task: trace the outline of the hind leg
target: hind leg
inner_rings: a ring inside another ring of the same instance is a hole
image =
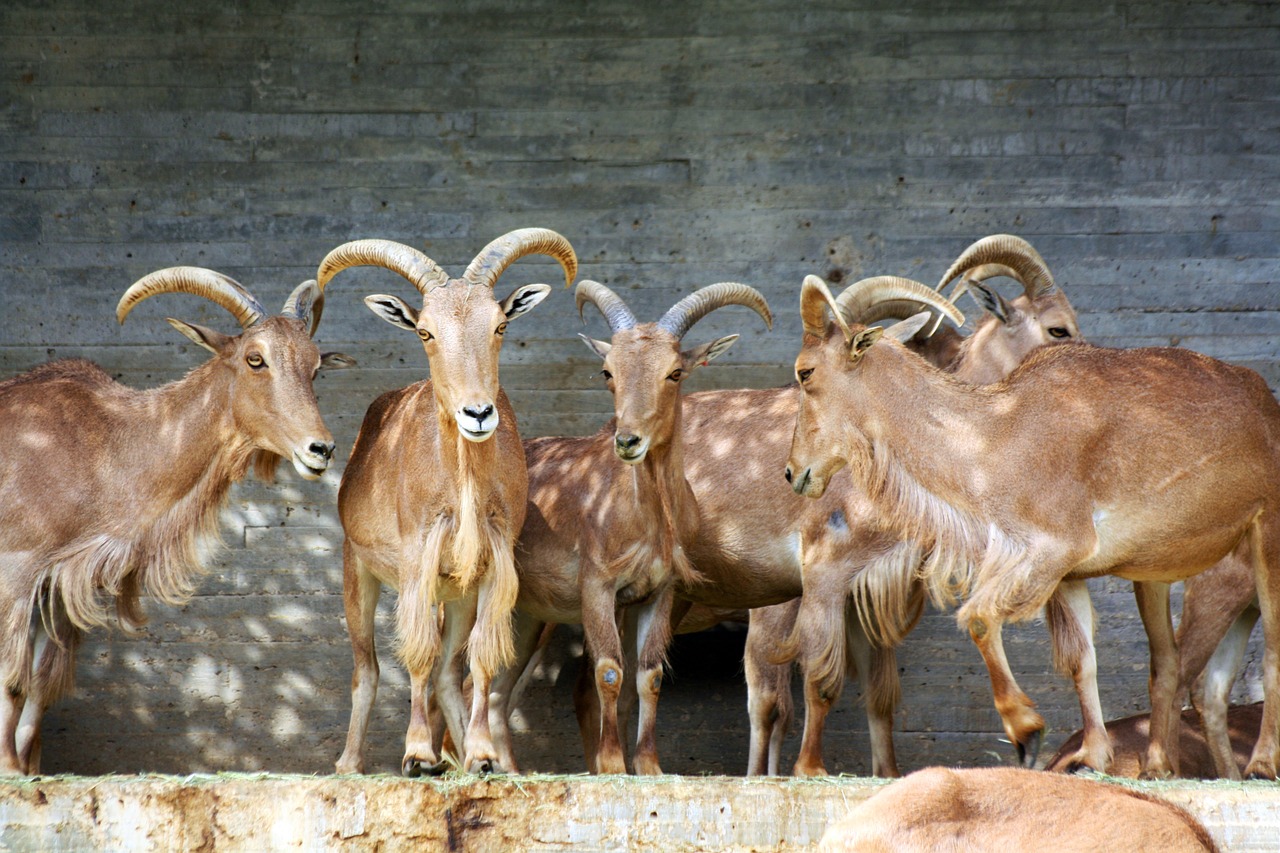
[[[893,719],[900,695],[900,681],[898,676],[895,649],[873,645],[868,639],[856,614],[849,613],[846,618],[846,640],[849,656],[857,673],[868,722],[872,759],[872,775],[881,778],[897,778],[901,776],[897,763],[893,740]]]
[[[1265,643],[1263,675],[1264,705],[1258,740],[1245,771],[1246,778],[1276,779],[1277,743],[1280,738],[1280,518],[1260,514],[1253,522],[1249,535],[1260,611],[1263,624]]]
[[[1178,656],[1170,612],[1169,583],[1135,582],[1134,589],[1142,619],[1148,635],[1150,650],[1150,666],[1149,689],[1151,706],[1149,744],[1142,776],[1149,779],[1167,778],[1177,775],[1179,763],[1180,709],[1174,707],[1178,691]]]
[[[780,640],[791,634],[799,611],[800,599],[794,599],[785,603],[751,610],[744,656],[744,668],[747,686],[749,715],[751,732],[747,776],[778,775],[782,743],[791,725],[794,709],[791,693],[793,663],[774,663],[771,658]]]
[[[73,626],[65,617],[65,612],[58,608],[57,612],[49,617],[55,636],[51,637],[45,632],[43,623],[39,626],[35,646],[35,662],[30,690],[20,718],[16,734],[16,743],[19,759],[27,775],[37,775],[40,769],[42,742],[42,724],[44,715],[48,708],[71,690],[74,678],[75,654],[83,637],[83,632]]]

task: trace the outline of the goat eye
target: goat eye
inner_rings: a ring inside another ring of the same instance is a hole
[[[500,336],[504,335],[507,329],[508,323],[504,322],[499,325],[495,331],[496,334]]]
[[[607,381],[612,380],[613,376],[611,372],[607,370],[601,370],[600,375]]]
[[[677,382],[681,381],[685,375],[685,371],[682,369],[677,369],[667,377],[669,381]]]
[[[1070,332],[1066,328],[1060,327],[1052,327],[1048,330],[1051,337],[1058,339],[1062,339],[1070,337]]]
[[[430,332],[425,329],[421,328],[417,328],[416,331],[421,340],[425,342],[432,340],[433,336]]]
[[[807,368],[805,369],[801,369],[797,371],[797,375],[798,381],[802,384],[807,383],[813,372],[813,368]]]
[[[250,367],[256,370],[265,367],[265,361],[259,353],[255,352],[251,352],[246,357],[246,361]]]

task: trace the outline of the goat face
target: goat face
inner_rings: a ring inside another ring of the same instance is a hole
[[[1008,302],[992,288],[979,282],[968,281],[969,291],[984,311],[984,318],[966,345],[967,354],[965,368],[958,372],[968,384],[986,384],[997,381],[1010,373],[1033,350],[1042,345],[1072,341],[1083,341],[1075,311],[1061,290],[1055,290],[1034,299],[1024,294]]]
[[[491,437],[498,428],[499,353],[508,322],[530,310],[550,293],[551,288],[544,284],[530,284],[519,288],[501,302],[495,301],[491,288],[454,282],[447,286],[432,288],[424,293],[422,310],[415,310],[395,296],[373,295],[365,300],[373,311],[394,325],[415,332],[421,340],[428,359],[433,389],[441,413],[454,419],[462,436],[471,442],[482,442]]]
[[[650,448],[670,444],[676,425],[676,410],[681,383],[690,370],[685,354],[680,351],[678,338],[648,322],[640,326],[614,333],[611,344],[587,339],[588,346],[605,360],[601,373],[614,399],[616,424],[614,439],[614,452],[623,463],[634,464],[641,462]]]
[[[335,354],[322,355],[309,335],[306,321],[284,316],[268,317],[236,337],[228,337],[186,324],[188,328],[198,332],[234,375],[231,407],[237,429],[257,447],[290,460],[299,474],[308,480],[320,477],[332,461],[335,444],[321,417],[312,384],[321,366],[344,367],[345,357]]]
[[[846,388],[849,373],[857,370],[862,356],[883,331],[878,327],[857,331],[853,343],[847,342],[841,331],[833,326],[824,340],[807,333],[795,364],[795,374],[801,390],[799,408],[788,463],[783,474],[797,494],[815,498],[821,497],[831,477],[848,463],[844,405],[833,405],[837,400],[847,404],[858,391]]]

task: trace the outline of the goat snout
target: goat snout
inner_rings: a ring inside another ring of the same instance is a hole
[[[473,441],[482,441],[490,437],[497,428],[499,420],[495,407],[491,402],[466,404],[459,409],[456,415],[456,419],[464,438]]]
[[[316,439],[308,439],[301,450],[295,450],[291,460],[297,472],[306,479],[314,480],[320,477],[328,467],[333,457],[335,446],[334,442]]]
[[[821,494],[820,490],[817,494],[810,494],[811,488],[815,486],[811,468],[806,468],[802,471],[798,473],[794,472],[792,466],[788,465],[784,473],[784,477],[791,485],[796,494],[803,496],[819,497]]]
[[[623,462],[634,463],[639,462],[644,456],[647,450],[648,442],[640,436],[630,433],[615,433],[615,453]]]

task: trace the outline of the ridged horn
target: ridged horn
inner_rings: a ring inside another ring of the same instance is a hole
[[[963,272],[952,291],[947,297],[953,304],[958,302],[959,298],[969,290],[969,281],[983,282],[988,279],[1003,276],[1012,278],[1023,284],[1025,291],[1026,285],[1017,270],[1003,264],[992,263],[983,264]]]
[[[822,338],[827,335],[827,309],[830,309],[831,316],[842,332],[846,343],[852,339],[852,333],[840,307],[824,281],[816,275],[809,274],[802,281],[801,300],[801,315],[804,333]]]
[[[317,282],[322,294],[325,286],[336,274],[351,267],[367,265],[383,267],[399,274],[410,282],[424,295],[430,289],[447,285],[450,280],[449,276],[437,263],[420,251],[404,244],[384,239],[363,239],[344,243],[329,252],[318,267]]]
[[[706,286],[683,298],[670,308],[655,325],[671,333],[679,340],[702,318],[718,308],[732,304],[741,305],[751,308],[765,321],[767,327],[772,328],[772,316],[764,296],[753,287],[735,282],[722,282]]]
[[[904,320],[924,310],[931,310],[937,319],[927,331],[931,335],[944,317],[951,320],[958,327],[964,323],[964,316],[951,300],[943,298],[936,291],[917,281],[898,276],[877,276],[858,281],[848,287],[835,299],[847,322],[869,326],[885,319]],[[935,302],[940,299],[946,304],[947,310]]]
[[[312,279],[301,283],[287,298],[281,311],[282,315],[302,319],[311,318],[309,335],[313,338],[320,322],[324,304],[324,295],[316,280]]]
[[[1034,299],[1056,290],[1056,283],[1045,261],[1028,242],[1017,236],[1005,234],[998,234],[982,238],[966,248],[945,273],[936,289],[940,290],[958,275],[966,271],[989,264],[1001,265],[1012,272],[1012,277],[1021,282],[1028,297]],[[998,274],[1010,275],[1009,271]]]
[[[268,313],[251,293],[230,277],[206,268],[179,266],[155,271],[138,280],[127,289],[117,305],[117,320],[122,323],[135,306],[145,299],[160,293],[185,293],[206,298],[230,312],[245,330],[259,321]]]
[[[577,258],[568,240],[555,231],[542,228],[526,228],[514,230],[490,242],[470,263],[462,276],[462,280],[468,283],[492,288],[505,269],[517,260],[529,254],[542,254],[551,257],[560,263],[565,272],[567,288],[571,284],[577,273]]]
[[[581,319],[585,304],[592,303],[602,312],[613,333],[633,328],[638,324],[634,315],[622,299],[610,289],[601,283],[590,280],[584,280],[579,282],[575,290],[575,300]]]

